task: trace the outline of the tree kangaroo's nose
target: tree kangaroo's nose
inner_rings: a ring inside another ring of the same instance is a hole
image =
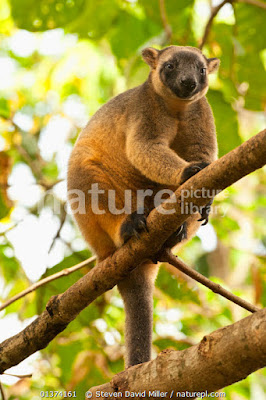
[[[181,85],[189,89],[194,89],[196,87],[197,83],[195,79],[194,78],[186,77],[185,78],[181,78]]]

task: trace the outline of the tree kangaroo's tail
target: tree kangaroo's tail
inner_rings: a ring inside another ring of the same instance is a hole
[[[153,294],[154,282],[156,278],[158,270],[157,266],[153,264],[148,264],[146,263],[139,266],[124,280],[118,284],[118,288],[122,296],[124,302],[126,315],[126,327],[125,331],[126,349],[125,363],[127,367],[130,366],[151,360],[152,331],[153,321]]]

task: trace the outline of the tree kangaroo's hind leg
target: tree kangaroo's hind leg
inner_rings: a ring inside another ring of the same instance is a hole
[[[127,367],[137,364],[149,361],[151,358],[152,334],[153,322],[153,289],[158,270],[158,266],[150,263],[143,263],[131,272],[129,276],[118,284],[118,288],[124,301],[126,316],[125,338],[126,348],[125,363]]]

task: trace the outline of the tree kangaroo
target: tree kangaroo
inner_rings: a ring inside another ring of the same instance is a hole
[[[146,227],[145,223],[147,214],[154,206],[154,198],[161,189],[174,190],[190,177],[206,166],[217,158],[217,145],[214,120],[211,109],[205,96],[208,89],[208,74],[218,70],[219,60],[215,58],[206,58],[197,48],[176,46],[171,46],[161,50],[147,48],[142,51],[143,60],[150,66],[150,74],[144,83],[113,98],[98,110],[80,134],[70,158],[68,170],[68,180],[69,200],[76,220],[85,239],[97,255],[99,261],[103,260],[133,236],[137,236]],[[153,300],[153,288],[158,268],[151,260],[139,266],[124,280],[117,284],[125,305],[126,319],[126,367],[151,360],[151,351]],[[184,223],[167,242],[167,246],[171,247],[192,237],[200,225],[198,214],[194,214]],[[81,190],[85,196],[85,213],[76,212],[75,190]],[[144,196],[142,207],[138,203],[138,192],[150,189],[149,196]],[[209,207],[205,207],[201,214],[200,220],[207,222]],[[126,198],[130,193],[131,209],[128,213]]]

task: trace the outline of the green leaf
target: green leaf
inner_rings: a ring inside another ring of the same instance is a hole
[[[177,280],[177,278],[172,275],[164,268],[160,268],[160,270],[156,282],[156,286],[163,292],[168,296],[173,299],[177,300],[182,303],[191,302],[198,304],[200,304],[200,301],[198,297],[197,293],[189,288],[186,282],[181,282]]]
[[[231,232],[238,231],[240,228],[238,221],[235,220],[231,218],[226,215],[224,215],[222,219],[222,225],[219,220],[215,219],[212,220],[212,223],[220,239],[226,239],[230,240],[230,235],[229,237],[228,232]]]
[[[4,98],[0,98],[0,117],[9,118],[10,116],[10,112],[8,104],[8,101]]]
[[[158,33],[158,26],[151,21],[146,21],[124,11],[120,12],[120,13],[115,26],[110,33],[110,42],[112,50],[116,57],[119,59],[127,58],[134,54],[138,48],[146,42],[150,38]]]
[[[117,1],[115,0],[103,0],[99,1],[91,0],[86,0],[83,9],[82,13],[80,13],[77,19],[68,24],[67,31],[74,33],[78,33],[79,36],[83,38],[89,38],[94,40],[98,40],[104,36],[110,33],[113,27],[117,25],[117,20],[121,11]]]
[[[56,162],[53,161],[48,163],[42,168],[42,172],[44,176],[48,178],[48,179],[52,181],[58,178],[58,167],[56,163]]]
[[[248,84],[248,89],[245,98],[245,108],[253,110],[263,110],[265,105],[265,85],[262,85],[266,78],[264,66],[260,57],[260,52],[265,49],[266,45],[266,26],[265,28],[266,11],[262,8],[247,4],[235,4],[235,10],[236,24],[237,28],[236,33],[236,39],[239,44],[238,59],[238,79],[239,83],[244,82]]]
[[[10,250],[13,251],[10,245],[8,244],[3,244],[1,245],[0,246],[0,268],[1,274],[4,278],[7,283],[14,281],[18,276],[18,274],[20,270],[20,266],[17,260],[14,256],[9,256],[7,255]],[[1,205],[0,208],[1,210]]]
[[[203,275],[207,277],[209,277],[209,268],[208,259],[206,254],[204,254],[198,258],[195,265],[196,266],[196,270]]]
[[[10,298],[18,294],[24,290],[28,288],[28,284],[24,277],[19,277],[17,276],[16,280],[13,281],[13,285],[11,289],[8,294],[8,298]],[[29,300],[25,298],[27,297],[25,297],[16,301],[10,305],[5,309],[5,313],[7,314],[18,313],[23,308],[25,301]],[[34,306],[35,310],[36,310],[35,304]],[[36,314],[36,312],[32,314],[32,315]]]
[[[37,291],[38,313],[42,312],[43,308],[47,303],[51,296],[64,292],[80,278],[84,275],[85,266],[83,272],[79,270],[69,275],[64,276],[51,282],[44,286],[40,287]],[[47,277],[56,273],[60,271],[65,268],[68,268],[77,264],[85,260],[91,256],[88,250],[83,250],[83,251],[75,253],[67,257],[61,262],[52,268],[48,269],[42,277],[43,278]],[[91,266],[87,268],[91,268]]]
[[[102,314],[99,308],[98,309],[98,305],[101,301],[102,297],[99,297],[91,304],[86,308],[80,312],[78,316],[68,325],[64,332],[64,335],[67,335],[72,332],[79,332],[84,328],[90,326],[92,322],[99,318],[101,318]],[[97,347],[93,349],[97,350]]]
[[[9,214],[10,208],[10,206],[9,208],[6,202],[5,197],[5,196],[2,195],[0,190],[0,220],[4,218]]]
[[[234,6],[235,10],[236,25],[237,27],[236,35],[238,39],[247,52],[252,57],[262,50],[266,47],[266,25],[265,27],[266,10],[259,7],[253,5],[236,3]]]
[[[261,301],[262,305],[262,307],[266,307],[266,281],[265,279],[261,279],[260,284],[261,282],[262,288],[262,293],[260,301]],[[265,278],[266,276],[266,271],[264,274]]]
[[[240,83],[247,85],[247,90],[244,96],[245,100],[245,108],[256,111],[263,111],[265,106],[266,97],[265,92],[265,88],[264,84],[266,77],[265,70],[261,59],[259,53],[249,54],[238,57],[238,79]]]
[[[235,74],[234,69],[235,71],[234,47],[234,26],[224,23],[218,23],[214,25],[210,33],[210,39],[207,45],[208,50],[210,55],[213,56],[213,43],[215,43],[215,47],[219,48],[215,51],[218,53],[217,56],[221,62],[218,74],[220,81],[221,88],[220,89],[222,92],[226,101],[230,103],[234,102],[239,96],[239,94],[235,86],[235,79],[234,81]]]
[[[238,131],[238,126],[237,113],[233,109],[230,103],[225,100],[223,95],[221,91],[215,90],[209,90],[207,96],[212,108],[214,114],[216,126],[219,152],[219,158],[241,144],[241,140]]]
[[[57,354],[59,357],[59,365],[62,372],[61,375],[62,382],[65,384],[71,380],[73,363],[79,352],[83,350],[82,342],[80,341],[70,341],[70,344],[68,341],[67,343],[62,345],[58,345],[56,349]]]
[[[38,152],[38,143],[36,137],[28,133],[23,131],[22,133],[21,131],[22,142],[22,146],[30,156],[34,159],[36,159],[36,155]]]
[[[164,349],[168,349],[170,348],[181,351],[191,346],[186,342],[182,342],[182,340],[175,340],[168,338],[165,339],[158,339],[154,341],[153,340],[153,345],[157,346],[159,349],[159,351],[163,351]]]
[[[178,2],[175,0],[171,0],[169,1],[165,1],[166,12],[168,20],[172,30],[173,36],[173,44],[183,45],[197,46],[193,32],[191,27],[193,10],[194,0],[179,0]],[[159,0],[157,3],[159,4]]]
[[[86,5],[86,0],[68,0],[64,1],[60,0],[41,0],[37,1],[33,0],[23,0],[23,7],[21,4],[21,0],[10,0],[12,15],[17,27],[31,31],[43,31],[63,27],[77,18],[83,13]]]

